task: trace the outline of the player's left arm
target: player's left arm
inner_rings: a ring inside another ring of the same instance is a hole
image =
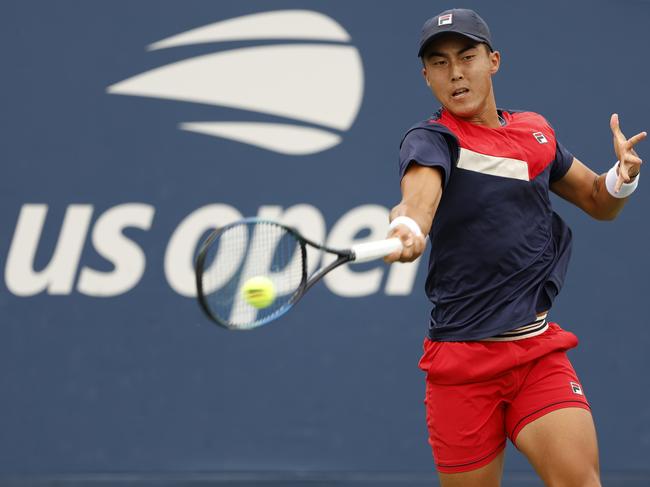
[[[570,168],[562,178],[551,184],[551,190],[564,199],[574,204],[594,218],[600,220],[613,220],[624,206],[628,198],[617,198],[611,195],[605,184],[607,173],[598,175],[575,157]],[[623,184],[632,183],[639,173],[642,161],[633,147],[647,136],[646,132],[639,133],[629,139],[625,137],[620,128],[618,114],[613,114],[609,123],[613,134],[614,149],[619,161],[616,182],[614,191],[618,192]]]

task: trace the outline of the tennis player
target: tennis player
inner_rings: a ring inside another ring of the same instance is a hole
[[[425,291],[433,304],[429,329],[419,366],[427,373],[425,401],[429,438],[442,487],[488,487],[500,485],[506,441],[508,437],[527,458],[547,486],[600,487],[597,440],[587,396],[565,352],[577,345],[577,338],[546,318],[562,286],[571,252],[571,230],[551,208],[549,189],[600,221],[614,219],[638,185],[641,160],[633,147],[646,136],[645,131],[627,139],[621,131],[617,114],[612,115],[610,123],[617,161],[607,173],[597,175],[560,144],[551,125],[537,113],[502,110],[496,106],[491,78],[500,68],[500,53],[494,50],[488,26],[475,11],[454,8],[429,19],[424,25],[419,47],[424,80],[443,107],[429,119],[410,128],[400,145],[401,202],[391,211],[391,236],[402,238],[404,249],[385,258],[389,262],[414,260],[424,251],[426,234],[432,243]]]

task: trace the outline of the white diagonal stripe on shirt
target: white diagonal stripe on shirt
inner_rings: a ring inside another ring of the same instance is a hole
[[[495,156],[486,155],[463,148],[461,147],[457,167],[468,170],[485,174],[522,180],[529,181],[528,166],[526,162],[521,160]]]

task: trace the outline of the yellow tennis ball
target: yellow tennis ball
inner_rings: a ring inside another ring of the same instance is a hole
[[[255,276],[245,281],[241,290],[244,300],[252,306],[259,309],[265,308],[269,306],[274,302],[276,295],[275,287],[272,281],[268,278],[264,276]]]

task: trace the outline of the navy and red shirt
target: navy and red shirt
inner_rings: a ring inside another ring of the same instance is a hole
[[[406,133],[400,145],[400,178],[412,163],[439,168],[443,174],[443,192],[430,232],[431,252],[425,290],[432,304],[429,338],[438,341],[467,341],[491,337],[535,321],[536,314],[549,309],[563,284],[571,251],[571,230],[553,210],[549,197],[549,186],[566,174],[573,160],[573,155],[557,142],[554,131],[542,116],[531,112],[498,111],[504,123],[500,128],[490,128],[462,121],[443,109],[430,119],[417,124]]]

